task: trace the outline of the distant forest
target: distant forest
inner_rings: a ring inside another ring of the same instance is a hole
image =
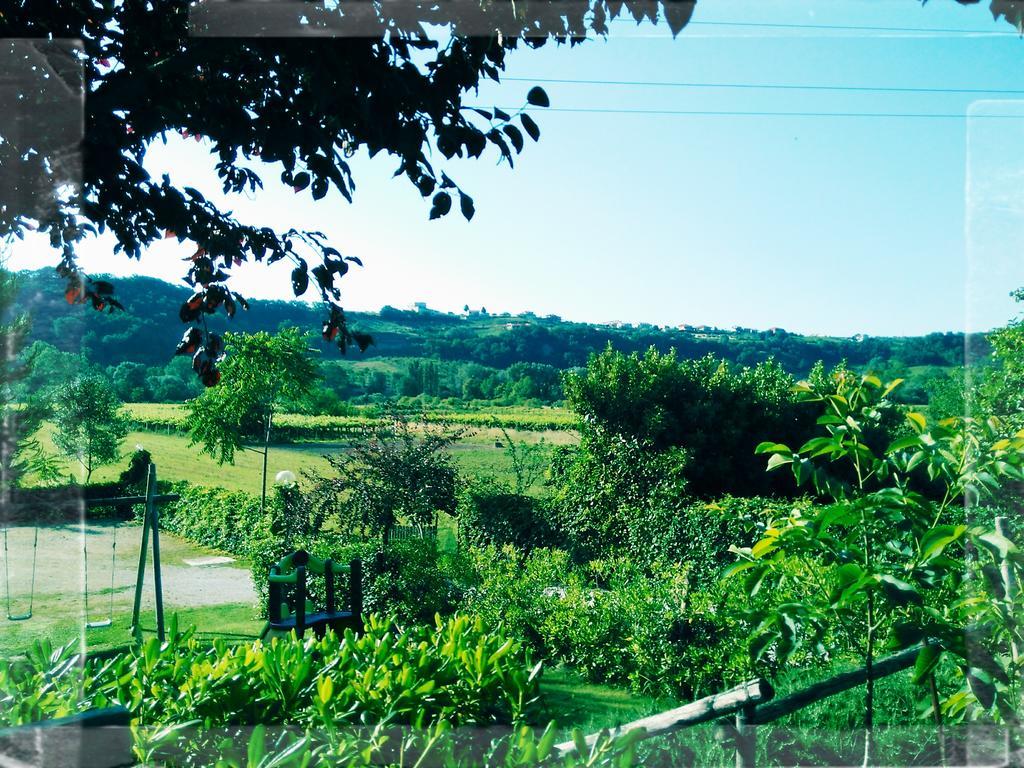
[[[674,348],[680,358],[697,358],[712,354],[740,365],[752,365],[772,357],[795,376],[804,376],[818,360],[830,367],[844,360],[852,367],[908,377],[905,397],[927,400],[927,382],[963,364],[968,343],[974,356],[988,353],[984,335],[935,333],[919,337],[811,337],[776,329],[661,328],[648,324],[618,327],[572,322],[549,316],[469,313],[458,315],[384,307],[379,313],[349,313],[350,327],[373,335],[374,343],[364,354],[354,351],[345,356],[319,338],[322,308],[294,301],[252,301],[250,310],[229,321],[221,315],[210,319],[211,330],[250,332],[293,326],[310,330],[310,345],[320,350],[325,387],[314,403],[298,404],[313,412],[342,412],[347,401],[364,402],[397,397],[489,402],[550,404],[561,400],[561,371],[585,365],[589,356],[609,345],[626,354],[654,347],[663,352]],[[18,310],[31,316],[30,348],[36,362],[22,388],[33,393],[83,368],[109,374],[126,401],[182,401],[199,391],[187,358],[171,357],[184,328],[178,317],[178,309],[190,289],[143,276],[115,279],[124,312],[102,313],[65,303],[61,281],[49,270],[20,273],[21,287]]]

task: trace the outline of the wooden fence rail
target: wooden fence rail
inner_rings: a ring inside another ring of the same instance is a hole
[[[615,729],[592,734],[585,737],[586,746],[591,747],[604,735],[619,736],[639,729],[643,740],[672,733],[687,728],[731,715],[735,715],[735,726],[727,725],[729,732],[728,744],[735,748],[737,768],[751,768],[755,765],[756,735],[755,726],[772,722],[806,707],[813,703],[863,684],[870,678],[865,666],[856,670],[840,674],[777,700],[773,700],[774,693],[770,684],[762,679],[755,679],[728,690],[664,712],[622,725]],[[877,680],[912,667],[922,646],[918,645],[873,663],[870,677]],[[557,745],[555,748],[562,757],[576,751],[577,745],[571,741]]]
[[[856,670],[840,674],[811,686],[805,689],[757,707],[750,724],[767,724],[799,710],[822,699],[829,697],[866,683],[868,679],[867,669],[863,667]],[[909,668],[914,664],[921,647],[920,645],[873,663],[871,678],[876,679],[883,678]]]
[[[761,679],[755,679],[742,684],[727,691],[712,695],[674,709],[635,721],[611,731],[613,737],[641,728],[644,732],[643,739],[666,735],[685,728],[704,723],[772,699],[773,691],[769,683]],[[577,750],[575,743],[570,741],[555,746],[559,754],[564,756]],[[592,747],[602,734],[597,732],[584,738],[588,747]]]

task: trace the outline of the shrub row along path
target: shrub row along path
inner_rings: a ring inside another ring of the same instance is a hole
[[[90,523],[84,528],[74,523],[39,528],[34,614],[29,621],[11,622],[0,616],[0,656],[22,652],[34,639],[48,637],[60,644],[82,636],[85,617],[84,585],[85,579],[83,540],[88,545],[89,621],[107,619],[110,610],[112,546],[115,526],[111,523]],[[160,536],[164,602],[167,615],[177,613],[183,623],[194,623],[201,632],[254,634],[260,627],[254,616],[256,599],[247,563],[238,560],[216,565],[193,566],[185,562],[224,554],[191,543],[163,530]],[[113,572],[113,627],[85,630],[85,640],[93,648],[127,643],[141,541],[142,525],[123,524],[118,527]],[[33,527],[15,525],[8,530],[8,569],[13,613],[22,613],[27,609],[31,582]],[[143,629],[153,627],[154,594],[152,558],[149,554],[143,594]]]

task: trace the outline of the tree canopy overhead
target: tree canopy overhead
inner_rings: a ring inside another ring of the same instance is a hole
[[[198,190],[150,175],[143,166],[149,145],[176,133],[206,140],[226,194],[258,190],[269,173],[303,194],[321,200],[332,187],[350,201],[356,186],[349,160],[358,151],[393,156],[397,169],[428,200],[431,219],[447,215],[456,206],[467,219],[474,215],[474,200],[445,170],[445,159],[491,155],[512,163],[528,137],[537,140],[541,129],[524,109],[548,106],[547,94],[533,88],[519,113],[475,108],[465,102],[484,78],[499,82],[508,54],[522,46],[535,49],[550,42],[574,44],[608,32],[608,21],[620,16],[667,23],[675,35],[689,22],[696,0],[401,3],[283,0],[245,3],[125,0],[13,0],[0,14],[0,38],[39,39],[12,44],[7,80],[23,94],[14,119],[0,119],[0,168],[21,187],[0,197],[0,237],[38,228],[62,254],[59,271],[68,281],[67,299],[102,309],[118,307],[110,283],[88,280],[75,265],[75,244],[90,234],[109,231],[116,239],[115,249],[137,259],[145,246],[168,236],[189,242],[187,279],[196,292],[180,308],[181,321],[197,325],[201,346],[208,344],[202,317],[222,311],[232,316],[246,301],[228,287],[231,268],[248,261],[271,263],[288,258],[294,265],[290,281],[297,297],[312,289],[325,303],[323,335],[344,350],[352,343],[364,349],[370,337],[349,330],[341,304],[340,280],[357,260],[316,232],[279,231],[242,219],[206,199]],[[80,169],[68,156],[68,131],[75,128],[70,112],[59,132],[30,130],[54,113],[54,82],[66,89],[62,103],[85,104]],[[42,179],[59,188],[45,206],[30,198]],[[208,383],[216,380],[207,363],[221,352],[208,348],[197,369]]]

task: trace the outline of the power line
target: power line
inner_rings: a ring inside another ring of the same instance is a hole
[[[613,108],[566,108],[550,107],[542,111],[546,113],[551,112],[568,113],[642,115],[727,117],[787,117],[810,118],[839,118],[954,119],[963,120],[968,118],[967,114],[945,113],[852,112],[758,111],[629,109]],[[998,119],[1017,120],[1024,119],[1024,115],[988,114],[971,115],[971,119]],[[504,110],[514,112],[519,108],[511,107]],[[487,109],[484,107],[471,107],[467,105],[466,109],[473,108]]]
[[[692,20],[686,26],[710,26],[756,28],[825,30],[841,31],[886,32],[935,34],[998,36],[1018,36],[1015,32],[996,30],[899,27],[866,26],[858,25],[842,25],[799,23],[781,23]],[[621,16],[610,21],[624,23],[637,23],[635,19]]]
[[[504,77],[503,81],[531,82],[537,83],[594,85],[685,88],[702,89],[750,89],[855,92],[927,93],[938,94],[993,94],[1024,95],[1024,89],[911,87],[820,85],[764,83],[723,83],[621,80],[548,78]]]

